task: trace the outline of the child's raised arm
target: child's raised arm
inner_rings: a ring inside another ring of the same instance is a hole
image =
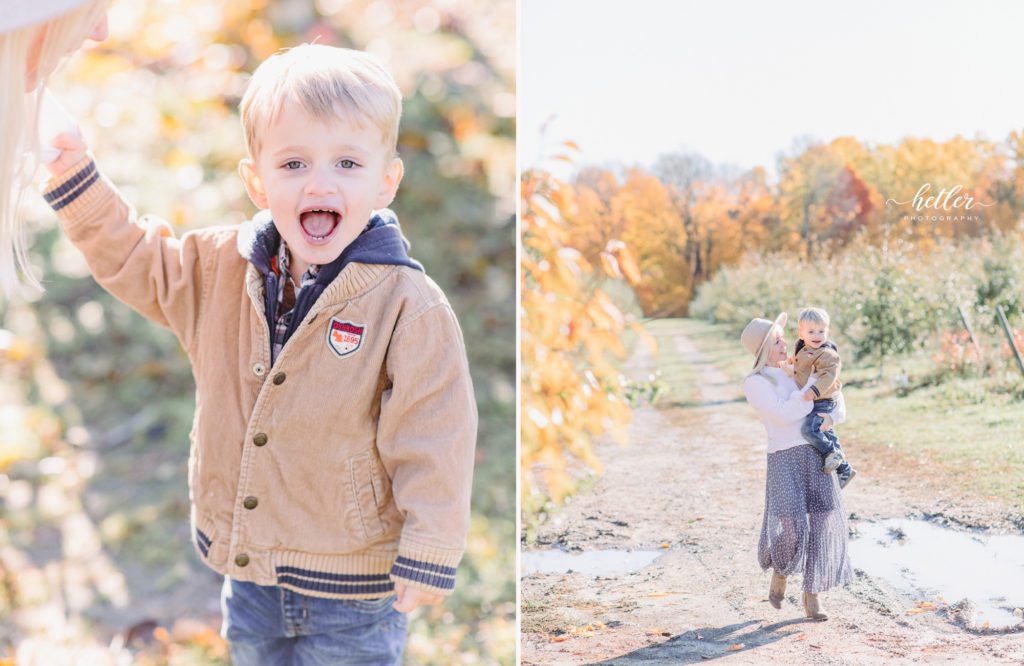
[[[83,254],[96,281],[113,295],[153,321],[172,330],[188,351],[192,346],[202,293],[202,276],[215,260],[210,251],[223,244],[214,234],[188,234],[181,240],[174,237],[168,224],[156,217],[145,217],[139,220],[133,207],[101,173],[87,151],[84,140],[72,133],[62,133],[53,140],[53,146],[62,150],[57,159],[46,165],[53,177],[44,186],[43,197],[56,213],[67,236]]]

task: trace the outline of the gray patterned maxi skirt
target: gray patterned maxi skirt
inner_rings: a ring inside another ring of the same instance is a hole
[[[822,473],[823,458],[811,445],[799,445],[767,455],[767,470],[765,508],[758,549],[759,563],[763,570],[772,569],[784,576],[802,575],[804,591],[815,594],[853,579],[847,548],[847,526],[845,509],[835,473]]]

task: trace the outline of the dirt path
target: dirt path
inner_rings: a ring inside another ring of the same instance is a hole
[[[536,546],[573,550],[626,549],[660,550],[665,553],[653,563],[632,573],[597,577],[581,573],[528,575],[522,578],[521,654],[523,664],[645,663],[660,664],[700,663],[725,656],[737,664],[987,663],[1024,663],[1024,635],[981,635],[963,630],[941,612],[906,613],[914,604],[883,582],[858,571],[854,582],[823,594],[830,621],[819,623],[804,619],[798,582],[790,586],[781,611],[767,604],[768,575],[757,566],[756,551],[764,495],[765,431],[735,382],[711,365],[680,330],[671,332],[660,344],[674,343],[681,356],[695,367],[702,393],[698,404],[661,409],[644,407],[635,411],[628,448],[607,444],[598,449],[607,471],[591,492],[579,494],[563,512],[539,530]],[[1001,522],[999,509],[926,492],[900,469],[899,461],[877,458],[857,465],[861,473],[845,492],[846,510],[860,519],[912,516],[948,516],[948,522],[978,525]],[[635,377],[646,377],[652,360],[640,344],[628,372]]]

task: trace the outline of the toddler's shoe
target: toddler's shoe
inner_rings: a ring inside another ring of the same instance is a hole
[[[845,488],[848,483],[853,479],[856,474],[856,472],[851,466],[846,474],[838,474],[839,485],[841,489]]]
[[[825,457],[823,471],[826,473],[830,473],[839,467],[845,460],[841,451],[835,450],[830,453]]]

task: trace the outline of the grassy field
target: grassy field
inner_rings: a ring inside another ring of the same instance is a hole
[[[939,378],[934,363],[924,355],[889,361],[883,378],[878,377],[878,365],[854,362],[845,364],[842,375],[849,416],[838,432],[851,458],[870,455],[883,448],[896,451],[907,461],[921,461],[925,465],[907,470],[916,475],[927,470],[944,475],[963,490],[1001,500],[1019,509],[1024,509],[1024,411],[1020,395],[1024,382],[1013,365],[997,376]],[[645,326],[659,341],[657,362],[664,381],[673,388],[659,403],[665,405],[685,404],[695,399],[691,368],[682,362],[665,333],[668,329],[682,330],[709,359],[739,383],[751,365],[750,355],[740,345],[738,332],[729,326],[713,325],[695,319],[669,319],[649,321]],[[795,330],[786,330],[790,353],[796,341]],[[907,370],[906,386],[892,379]]]

